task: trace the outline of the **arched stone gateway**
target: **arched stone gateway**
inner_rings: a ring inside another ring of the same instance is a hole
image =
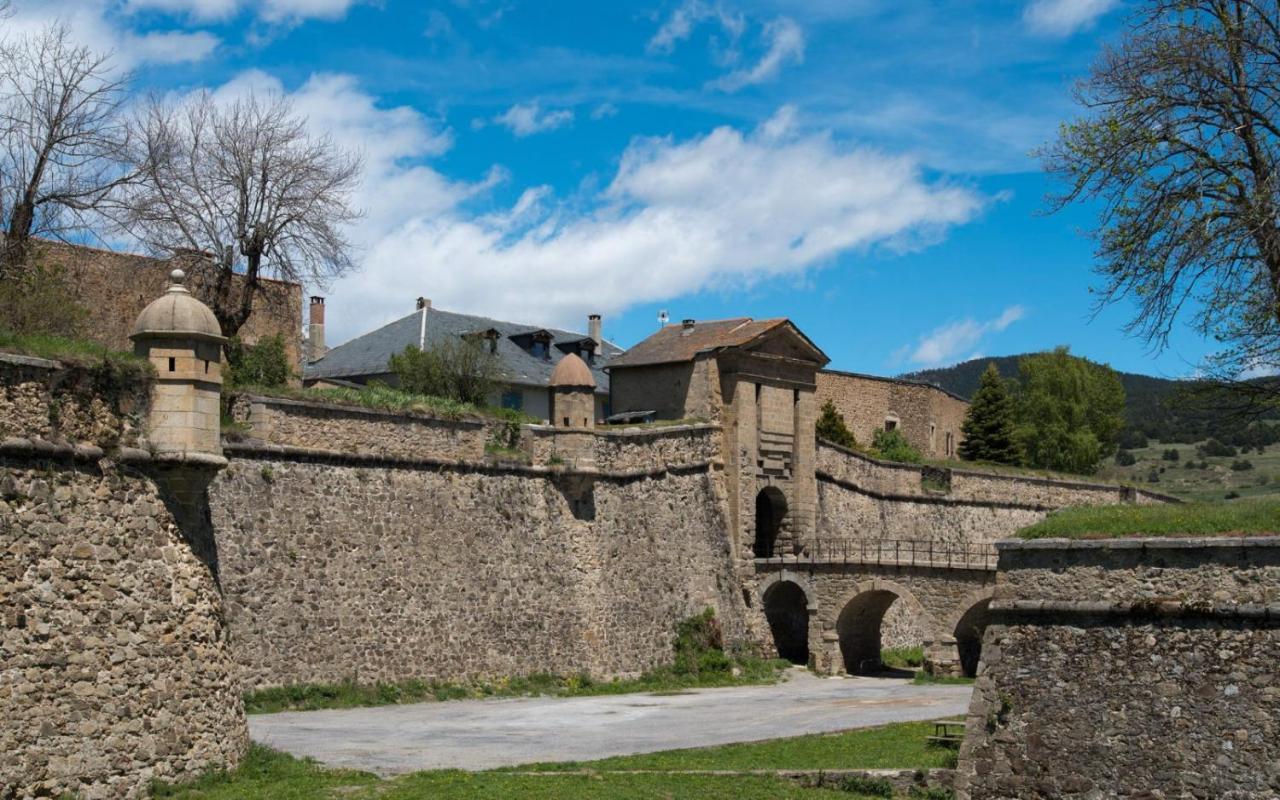
[[[775,555],[774,549],[787,512],[787,504],[786,497],[780,489],[771,486],[763,489],[757,494],[755,505],[755,538],[753,551],[756,558],[767,558]]]
[[[844,669],[849,674],[866,675],[881,672],[882,624],[886,613],[893,604],[900,599],[918,613],[922,623],[927,625],[927,615],[920,603],[909,591],[888,581],[873,581],[858,592],[845,604],[836,622],[836,627]]]
[[[764,592],[764,609],[778,657],[796,664],[808,664],[810,659],[809,644],[809,621],[808,600],[803,589],[796,583],[784,580],[776,582]]]
[[[966,610],[955,627],[954,632],[961,672],[964,677],[976,677],[981,654],[981,646],[983,635],[988,624],[990,615],[989,606],[992,599],[988,596]]]

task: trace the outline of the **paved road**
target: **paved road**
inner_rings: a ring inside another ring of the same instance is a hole
[[[328,765],[363,769],[385,775],[426,769],[451,768],[478,770],[542,761],[587,760],[611,756],[825,732],[890,723],[963,715],[967,710],[970,686],[916,686],[905,680],[881,678],[819,678],[795,669],[787,682],[773,686],[697,690],[662,697],[648,694],[574,698],[536,698],[458,701],[359,709],[284,713],[250,716],[250,733],[255,740],[296,755],[312,757]]]

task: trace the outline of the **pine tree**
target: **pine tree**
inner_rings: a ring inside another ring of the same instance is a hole
[[[962,426],[964,438],[957,450],[962,459],[1014,464],[1019,462],[1019,450],[1015,440],[1015,411],[1013,401],[994,363],[990,363],[981,378],[979,388],[972,401]]]
[[[822,407],[820,416],[816,425],[816,433],[818,438],[849,449],[856,449],[858,445],[855,436],[848,428],[843,417],[835,407],[831,400],[827,400]]]

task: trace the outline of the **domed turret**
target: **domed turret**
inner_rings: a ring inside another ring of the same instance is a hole
[[[560,360],[553,371],[549,382],[552,402],[552,422],[556,427],[575,428],[593,428],[595,419],[595,403],[594,399],[595,379],[586,363],[576,354],[570,353]]]
[[[148,359],[156,370],[158,379],[153,392],[148,428],[148,440],[157,453],[197,453],[221,455],[220,434],[221,348],[226,340],[212,311],[193,296],[183,284],[185,273],[175,269],[170,275],[170,284],[166,292],[147,306],[136,320],[131,338],[135,354]]]

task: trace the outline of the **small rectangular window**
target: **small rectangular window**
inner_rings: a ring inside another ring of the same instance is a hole
[[[168,372],[176,372],[176,357],[168,357]]]
[[[568,417],[564,417],[563,420],[564,423],[564,427],[569,427],[570,425],[570,420]]]

